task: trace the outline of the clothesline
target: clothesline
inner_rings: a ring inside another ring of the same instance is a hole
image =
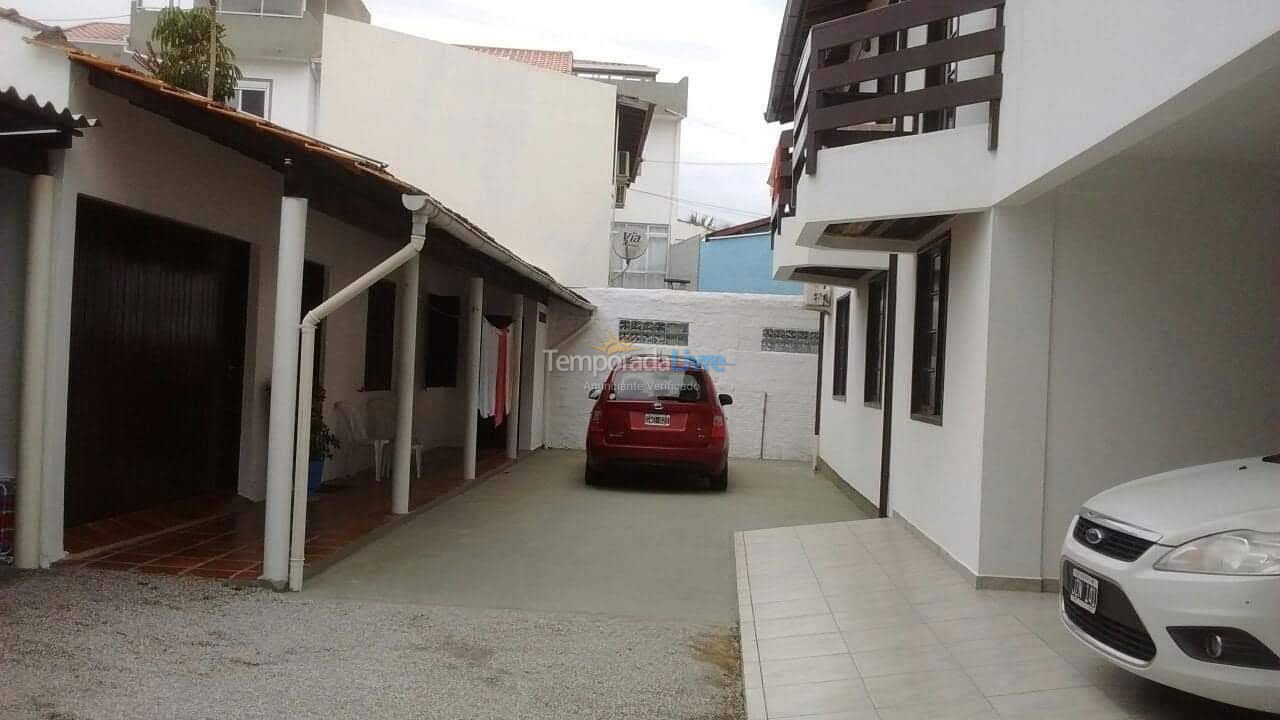
[[[511,405],[511,392],[512,384],[510,376],[513,364],[509,362],[510,337],[511,331],[510,327],[500,329],[484,318],[481,329],[481,356],[480,361],[479,412],[480,418],[495,418],[495,427],[502,425]]]

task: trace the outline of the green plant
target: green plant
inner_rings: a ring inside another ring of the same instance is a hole
[[[203,95],[207,94],[209,57],[210,23],[215,23],[217,40],[213,100],[227,104],[234,96],[236,83],[243,77],[235,62],[234,53],[225,41],[225,27],[217,22],[214,9],[206,7],[185,10],[175,7],[169,7],[160,11],[145,50],[137,55],[137,60],[142,67],[159,79],[178,87]]]
[[[316,386],[313,393],[313,400],[311,408],[310,460],[331,459],[334,455],[334,451],[340,446],[340,442],[324,420],[323,411],[325,392],[322,387]]]

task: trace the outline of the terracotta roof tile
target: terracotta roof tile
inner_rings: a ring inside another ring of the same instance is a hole
[[[506,59],[549,70],[568,74],[572,73],[574,63],[572,51],[563,51],[464,45],[459,45],[462,47],[492,56]]]
[[[65,29],[65,33],[69,41],[76,42],[119,43],[123,44],[127,39],[131,26],[127,23],[91,22]]]

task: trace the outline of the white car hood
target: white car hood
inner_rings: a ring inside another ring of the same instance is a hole
[[[1113,518],[1162,534],[1160,544],[1175,546],[1199,537],[1228,530],[1247,529],[1268,532],[1280,532],[1280,464],[1264,462],[1259,456],[1180,469],[1129,482],[1098,494],[1086,503],[1085,507]]]

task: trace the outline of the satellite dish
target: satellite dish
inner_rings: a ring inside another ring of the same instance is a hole
[[[615,239],[613,245],[614,253],[629,263],[641,257],[648,251],[649,241],[646,233],[624,229]]]

